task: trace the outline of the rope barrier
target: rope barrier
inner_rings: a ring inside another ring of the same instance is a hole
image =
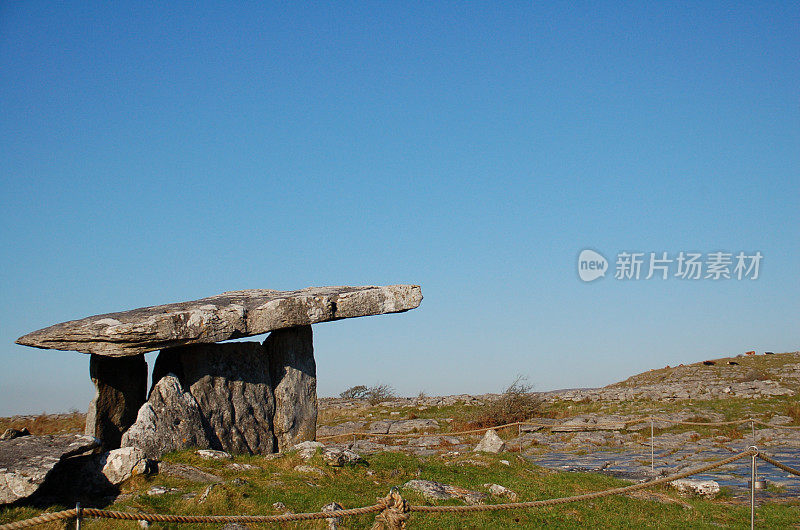
[[[471,512],[543,507],[580,501],[590,500],[612,495],[624,494],[680,479],[693,475],[703,473],[724,466],[740,459],[752,456],[754,452],[746,451],[716,462],[665,477],[642,483],[574,496],[525,502],[490,505],[455,506],[411,506],[411,511],[431,513],[444,512]]]
[[[558,498],[513,503],[461,506],[413,506],[403,499],[395,486],[385,498],[370,506],[326,512],[274,515],[223,515],[201,516],[121,512],[89,508],[80,508],[80,516],[85,517],[156,522],[188,523],[268,523],[315,520],[364,515],[377,513],[372,530],[404,529],[411,512],[434,513],[455,513],[478,512],[545,507],[600,498],[613,495],[622,495],[713,470],[747,457],[757,457],[789,473],[800,476],[800,471],[759,452],[755,447],[751,449],[718,461],[650,481],[591,493]],[[78,509],[71,509],[58,512],[48,513],[29,519],[0,525],[0,530],[17,530],[58,520],[73,519],[78,516]]]
[[[780,469],[796,476],[800,476],[800,470],[791,467],[775,460],[763,454],[759,453],[758,457],[768,463]]]

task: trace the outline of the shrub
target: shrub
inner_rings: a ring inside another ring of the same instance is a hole
[[[349,388],[340,393],[340,397],[346,399],[363,399],[367,397],[367,393],[369,389],[363,385],[358,385]]]
[[[795,424],[800,424],[800,403],[788,404],[786,410],[786,414],[792,418],[793,418]]]
[[[394,389],[388,385],[382,384],[370,387],[367,389],[366,398],[371,405],[376,405],[382,402],[396,397]]]
[[[739,378],[737,382],[747,382],[762,381],[769,380],[769,377],[761,371],[757,369],[750,369],[744,376]]]
[[[539,395],[531,392],[532,386],[526,383],[526,378],[522,376],[517,376],[513,383],[496,399],[484,406],[475,414],[470,423],[478,428],[491,427],[505,424],[525,421],[540,413],[543,401]]]
[[[382,384],[369,387],[363,385],[359,385],[351,387],[340,393],[340,397],[346,399],[366,399],[371,405],[375,405],[383,401],[396,397],[394,389],[388,385]]]

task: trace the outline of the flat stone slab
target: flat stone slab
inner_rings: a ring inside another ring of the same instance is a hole
[[[99,446],[99,441],[91,436],[68,434],[62,435],[24,436],[0,442],[0,504],[9,503],[28,497],[38,490],[53,469],[62,459],[83,453]]]
[[[70,350],[114,357],[128,356],[183,345],[216,342],[261,334],[274,330],[348,318],[408,311],[419,306],[422,296],[420,287],[415,285],[393,285],[389,286],[331,287],[314,287],[293,291],[257,290],[232,291],[194,301],[141,308],[123,312],[103,314],[58,324],[27,334],[17,340],[18,344],[47,349]]]

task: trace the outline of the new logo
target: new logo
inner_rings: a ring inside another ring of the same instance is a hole
[[[578,260],[578,272],[580,279],[586,282],[590,282],[604,276],[608,268],[608,263],[605,257],[598,253],[590,249],[586,249],[580,252]]]

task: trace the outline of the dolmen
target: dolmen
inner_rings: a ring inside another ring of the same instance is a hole
[[[316,375],[311,325],[340,319],[408,311],[418,307],[423,297],[419,286],[414,285],[315,287],[295,291],[251,290],[233,291],[202,299],[99,315],[58,324],[21,336],[16,343],[39,348],[76,351],[90,354],[90,376],[97,390],[87,413],[85,434],[98,439],[106,452],[121,447],[137,447],[152,459],[167,452],[191,447],[223,450],[231,453],[263,454],[283,451],[302,441],[315,441],[317,412]],[[151,389],[147,391],[148,368],[143,354],[160,349],[153,368]],[[218,342],[268,333],[264,342]]]

